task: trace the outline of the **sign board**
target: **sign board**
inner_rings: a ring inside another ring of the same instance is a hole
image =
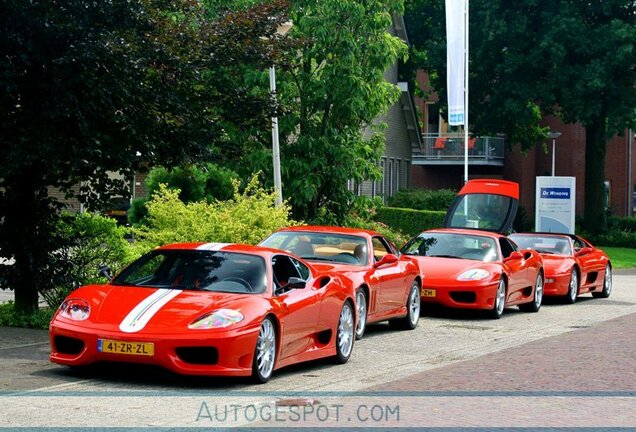
[[[576,188],[576,181],[575,177],[565,177],[544,176],[536,178],[535,224],[535,232],[553,232],[574,234],[575,230],[575,210]]]

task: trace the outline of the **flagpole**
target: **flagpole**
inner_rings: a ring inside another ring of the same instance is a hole
[[[469,74],[469,0],[465,0],[464,27],[465,47],[464,76],[464,151],[464,182],[466,183],[468,180],[468,126],[469,125],[468,118],[468,106],[469,82],[468,78]]]

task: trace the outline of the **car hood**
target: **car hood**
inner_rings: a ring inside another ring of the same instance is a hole
[[[488,271],[493,275],[499,275],[498,265],[494,263],[488,263],[481,261],[463,259],[436,257],[412,257],[417,259],[424,276],[424,284],[454,281],[463,273],[468,270],[475,269],[484,269]]]
[[[333,271],[341,273],[358,272],[364,273],[369,269],[364,266],[347,264],[331,263],[327,263],[323,261],[313,261],[309,260],[315,269],[324,272],[331,272]]]
[[[574,263],[573,257],[561,255],[544,254],[540,254],[543,260],[544,267],[546,276],[558,273],[562,273],[567,271],[571,268]]]
[[[144,332],[169,333],[175,331],[182,331],[195,319],[209,312],[224,308],[242,311],[246,322],[250,321],[254,314],[254,303],[263,302],[262,296],[254,294],[219,293],[205,291],[197,291],[105,285],[81,288],[68,297],[82,298],[88,301],[92,309],[86,326],[125,332],[129,333]]]

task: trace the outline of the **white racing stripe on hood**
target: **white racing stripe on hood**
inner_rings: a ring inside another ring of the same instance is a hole
[[[118,328],[123,332],[130,333],[141,331],[152,317],[165,305],[181,293],[183,291],[176,289],[158,289],[158,290],[138,304],[124,319]]]
[[[195,248],[198,250],[203,250],[218,251],[225,247],[230,245],[230,243],[207,243]]]

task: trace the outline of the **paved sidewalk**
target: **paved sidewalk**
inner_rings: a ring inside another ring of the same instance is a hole
[[[585,328],[543,339],[424,372],[368,389],[375,391],[478,392],[632,392],[636,395],[636,314],[631,314]]]

